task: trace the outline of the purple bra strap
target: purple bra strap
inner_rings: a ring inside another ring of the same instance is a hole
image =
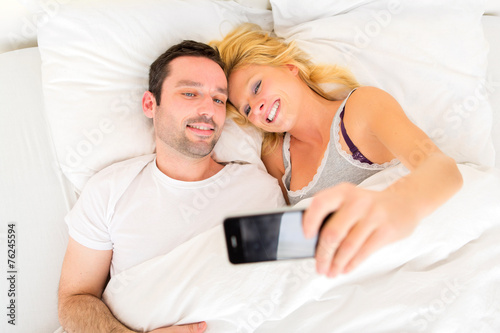
[[[373,164],[370,160],[365,157],[354,144],[351,140],[347,134],[344,124],[343,119],[344,115],[345,105],[340,114],[340,120],[341,130],[345,141],[349,148],[352,153],[352,156],[354,159],[364,163]]]

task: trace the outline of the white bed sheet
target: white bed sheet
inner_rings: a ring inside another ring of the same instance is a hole
[[[42,111],[42,98],[40,72],[40,56],[37,48],[32,48],[0,54],[0,193],[0,270],[2,274],[0,281],[0,303],[2,307],[0,326],[0,332],[49,332],[58,327],[57,308],[57,289],[61,266],[67,240],[67,232],[63,219],[74,201],[71,191],[58,169],[49,132],[48,133]],[[5,306],[10,300],[6,291],[10,289],[5,273],[11,270],[7,268],[7,223],[16,222],[16,297],[16,327],[7,323]]]
[[[351,273],[330,280],[316,274],[313,259],[252,264],[233,265],[228,262],[222,226],[216,227],[181,245],[169,253],[140,264],[113,277],[106,288],[103,298],[118,319],[129,326],[141,332],[168,325],[207,321],[207,333],[260,332],[455,332],[500,332],[500,266],[496,265],[500,260],[500,205],[500,170],[494,169],[484,171],[461,165],[460,169],[464,178],[464,186],[460,192],[438,210],[422,221],[413,234],[407,238],[382,249],[371,256]],[[380,190],[403,171],[398,166],[387,169],[367,179],[360,186]]]

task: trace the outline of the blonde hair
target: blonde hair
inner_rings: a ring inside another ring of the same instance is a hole
[[[287,43],[284,39],[274,36],[254,24],[245,23],[226,35],[222,41],[214,41],[209,44],[218,48],[222,59],[225,64],[225,73],[228,79],[232,72],[249,65],[283,66],[290,63],[299,69],[299,77],[317,94],[328,100],[337,100],[345,98],[348,93],[359,85],[353,74],[349,71],[336,65],[323,65],[313,64],[305,53],[297,47],[294,41]],[[275,149],[282,133],[270,133],[264,131],[263,153],[270,152]],[[241,126],[252,124],[229,102],[227,108],[227,115]],[[320,86],[327,84],[331,89],[325,90],[326,86]]]

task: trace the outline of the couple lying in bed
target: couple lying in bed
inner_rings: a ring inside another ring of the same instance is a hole
[[[156,154],[136,158],[115,164],[101,171],[89,181],[79,200],[66,219],[69,228],[70,238],[62,270],[59,292],[59,315],[61,324],[67,331],[132,332],[115,318],[101,298],[108,277],[162,254],[220,223],[230,210],[274,208],[285,203],[294,204],[305,198],[313,198],[304,216],[303,231],[309,237],[318,233],[322,221],[332,211],[337,212],[326,223],[320,234],[315,258],[317,272],[331,277],[349,272],[374,251],[387,244],[408,236],[422,218],[435,210],[459,190],[463,181],[453,159],[442,153],[423,131],[410,122],[397,102],[387,93],[377,88],[360,86],[348,71],[337,67],[313,65],[293,43],[288,44],[251,25],[243,25],[215,44],[219,52],[204,44],[187,41],[170,48],[151,65],[148,91],[144,93],[142,103],[145,116],[154,119]],[[262,158],[270,176],[253,165],[213,160],[210,154],[222,131],[226,113],[243,126],[255,126],[264,132]],[[401,161],[411,172],[380,192],[365,190],[355,186],[375,173]],[[206,328],[205,322],[188,325],[158,328],[154,332],[203,332]],[[204,206],[193,200],[193,195],[210,187],[220,189],[217,195],[207,197]],[[337,88],[331,91],[322,90],[322,83],[334,83]],[[253,196],[250,187],[260,189],[259,197]]]

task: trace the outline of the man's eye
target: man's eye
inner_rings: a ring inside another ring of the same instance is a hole
[[[244,112],[247,117],[248,117],[249,114],[251,110],[251,108],[252,107],[248,106],[244,108]]]
[[[192,93],[186,92],[188,93],[182,93],[186,96],[189,97],[194,97],[195,95],[196,94]]]
[[[260,88],[262,81],[258,81],[258,82],[254,89],[254,94],[257,94]]]
[[[219,104],[224,105],[225,103],[225,101],[220,99],[216,99],[218,98],[214,99],[215,102]]]

